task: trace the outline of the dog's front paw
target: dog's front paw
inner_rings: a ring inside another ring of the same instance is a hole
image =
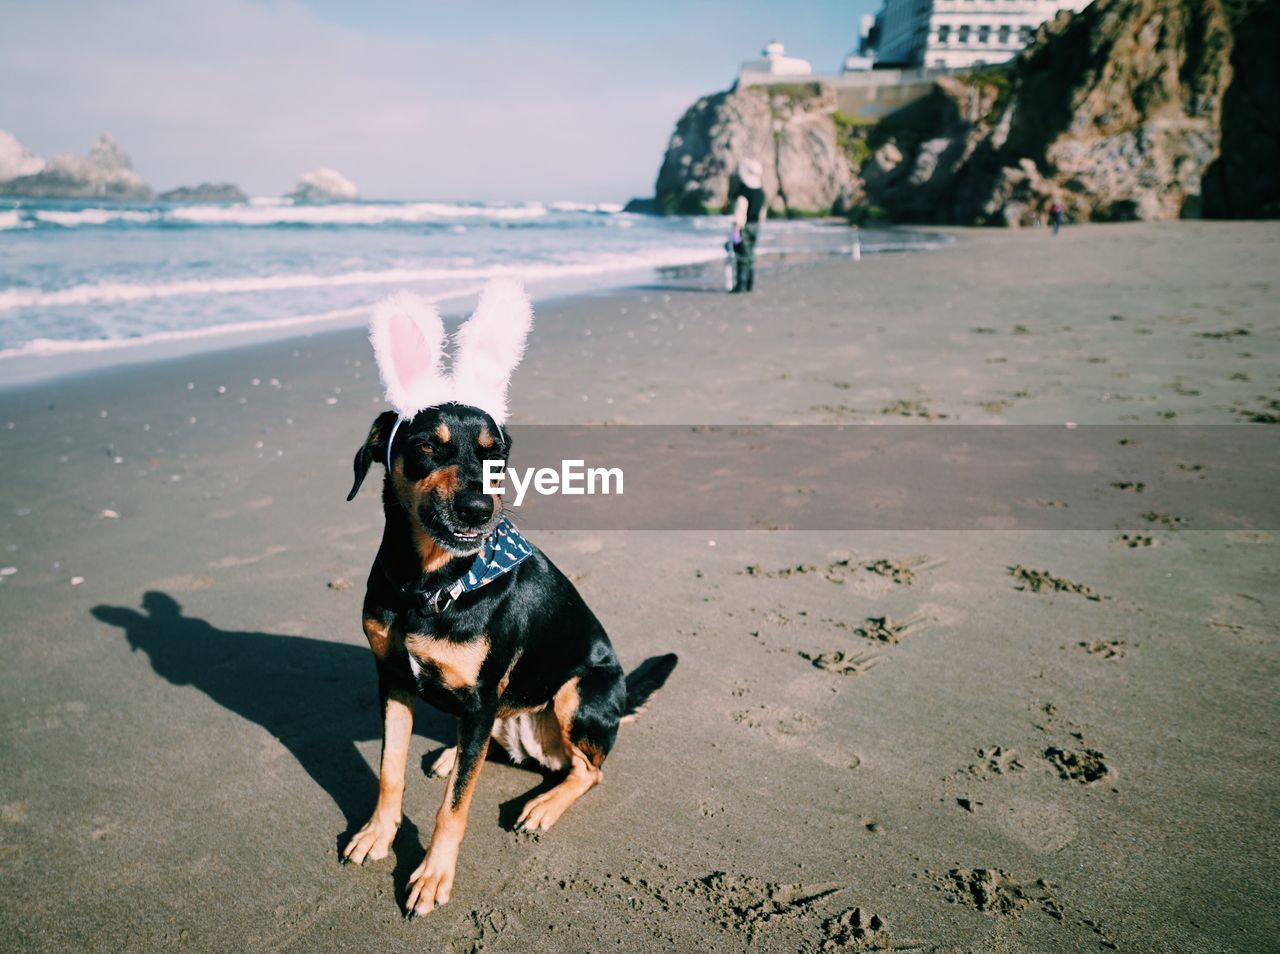
[[[451,861],[436,861],[429,855],[412,875],[409,882],[409,893],[406,905],[406,914],[411,917],[425,915],[449,901],[455,874],[455,863]]]
[[[375,815],[354,835],[344,850],[343,860],[355,864],[362,864],[366,861],[376,861],[386,857],[399,827],[399,823],[386,822]]]
[[[515,827],[517,831],[537,832],[548,830],[561,816],[571,801],[564,798],[563,793],[557,788],[529,800],[524,806],[517,820]]]

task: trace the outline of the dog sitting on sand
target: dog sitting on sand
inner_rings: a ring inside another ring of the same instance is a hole
[[[492,739],[517,763],[531,761],[564,778],[522,806],[517,829],[548,830],[568,807],[603,779],[601,766],[615,742],[619,724],[664,683],[678,660],[674,654],[653,657],[625,678],[608,636],[573,585],[504,515],[501,496],[482,492],[485,460],[507,460],[512,441],[505,427],[508,381],[522,354],[532,320],[530,304],[518,282],[497,280],[485,287],[475,314],[457,331],[451,374],[442,370],[446,335],[435,307],[409,294],[395,295],[374,309],[370,337],[391,410],[378,415],[355,457],[352,500],[375,460],[385,464],[383,538],[370,573],[363,608],[363,627],[376,663],[384,728],[378,796],[372,815],[342,852],[345,860],[359,864],[386,857],[400,824],[415,701],[420,697],[457,718],[457,744],[439,755],[431,774],[449,776],[425,859],[410,877],[406,914],[422,915],[449,900],[473,791]]]

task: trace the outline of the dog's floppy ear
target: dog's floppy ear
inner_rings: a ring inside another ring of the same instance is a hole
[[[380,459],[384,459],[388,440],[398,417],[396,411],[385,411],[375,419],[364,444],[357,451],[354,458],[354,483],[346,500],[352,501],[358,492],[376,455]]]
[[[373,309],[370,322],[370,339],[388,401],[405,420],[411,419],[422,409],[448,401],[449,381],[442,368],[445,335],[442,321],[435,305],[411,293],[403,292],[387,297]]]
[[[489,282],[482,292],[476,312],[455,334],[456,351],[452,374],[452,401],[485,409],[500,426],[507,417],[507,389],[511,374],[521,358],[532,322],[532,308],[522,285],[514,279],[500,278]]]

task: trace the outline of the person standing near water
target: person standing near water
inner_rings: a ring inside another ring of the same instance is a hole
[[[1050,222],[1053,234],[1057,235],[1063,222],[1064,212],[1063,206],[1059,200],[1055,199],[1052,204],[1050,210]]]
[[[739,166],[734,187],[730,195],[731,212],[733,216],[733,231],[731,239],[735,262],[734,293],[749,292],[753,290],[754,278],[754,248],[759,236],[759,230],[767,214],[767,210],[762,183],[763,168],[757,160],[745,159]]]

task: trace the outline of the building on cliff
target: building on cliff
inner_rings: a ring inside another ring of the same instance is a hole
[[[1079,13],[1091,0],[885,0],[875,25],[877,65],[917,68],[965,69],[1006,62],[1014,58],[1029,42],[1036,28],[1064,8]]]
[[[744,86],[790,81],[812,75],[812,67],[808,60],[786,56],[783,44],[776,40],[770,40],[761,51],[761,58],[744,62],[741,67],[739,75],[739,83]]]

